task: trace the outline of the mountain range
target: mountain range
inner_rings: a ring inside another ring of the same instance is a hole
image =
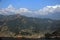
[[[0,11],[0,35],[3,31],[6,36],[7,34],[5,33],[8,33],[8,35],[12,34],[11,35],[13,34],[14,36],[17,35],[21,34],[22,35],[32,35],[38,33],[36,34],[40,33],[44,34],[48,32],[50,33],[60,28],[60,6],[59,5],[53,6],[47,6],[42,9],[41,9],[37,11],[31,11],[25,8],[16,9],[11,5],[10,5],[6,8],[1,8]],[[2,35],[4,36],[3,33]],[[15,35],[14,34],[15,32]]]
[[[30,10],[26,8],[21,8],[17,9],[15,8],[11,5],[10,5],[6,8],[1,8],[0,10],[0,14],[5,15],[12,15],[16,14],[23,15],[29,17],[42,18],[48,18],[53,19],[60,20],[60,5],[51,6],[47,6],[41,9],[37,10]]]
[[[44,34],[44,33],[50,32],[50,33],[53,32],[54,30],[57,30],[58,28],[60,28],[60,20],[52,20],[52,19],[48,19],[48,18],[34,18],[34,17],[26,17],[26,16],[22,16],[23,15],[15,14],[15,15],[0,15],[0,34],[1,32],[8,32],[9,33],[12,32],[13,34],[15,33],[16,35],[21,34],[21,35],[32,35],[32,34],[41,33]],[[25,33],[25,34],[24,33]],[[26,34],[27,33],[27,34]],[[2,34],[3,35],[3,34]],[[6,34],[5,35],[6,35]],[[9,34],[10,35],[10,34]]]

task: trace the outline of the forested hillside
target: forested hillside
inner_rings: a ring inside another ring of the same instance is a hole
[[[60,28],[60,20],[54,20],[46,18],[38,18],[28,17],[17,14],[15,15],[0,15],[0,33],[1,35],[0,36],[3,36],[1,37],[6,36],[10,36],[8,37],[19,35],[27,35],[40,34],[44,34],[48,32],[50,33],[59,28]]]

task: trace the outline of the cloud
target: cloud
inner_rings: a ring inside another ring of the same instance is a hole
[[[16,10],[11,4],[6,8],[4,9],[7,11],[15,12]]]
[[[20,8],[18,9],[14,8],[11,4],[6,8],[4,8],[0,9],[0,13],[1,13],[14,12],[15,14],[19,13],[17,14],[26,13],[34,15],[46,15],[51,13],[60,12],[60,5],[51,6],[47,6],[41,9],[34,11],[30,10],[26,8]]]
[[[47,6],[37,11],[34,12],[37,13],[41,15],[46,15],[50,13],[60,12],[60,5],[57,5],[53,6]]]
[[[27,12],[29,13],[33,12],[26,8],[18,8],[20,9],[16,10],[16,13],[22,13]]]
[[[19,13],[26,12],[31,13],[33,11],[28,10],[30,9],[24,8],[20,8],[18,9],[14,8],[11,4],[6,8],[4,9],[7,11],[14,12],[15,13]]]
[[[22,12],[28,12],[30,11],[26,8],[20,8],[19,11]]]
[[[4,13],[8,13],[4,10],[6,9],[1,8],[3,9],[0,9],[0,14]]]
[[[4,8],[0,9],[0,13],[5,13],[12,12],[16,14],[27,13],[25,12],[30,13],[31,13],[33,12],[26,8],[20,8],[18,9],[14,8],[11,4],[6,8]]]

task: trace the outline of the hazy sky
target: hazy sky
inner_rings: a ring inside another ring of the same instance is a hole
[[[60,0],[0,0],[0,8],[5,8],[9,6],[10,4],[14,6],[12,7],[19,8],[26,8],[36,10],[42,8],[46,6],[59,5],[60,5]]]

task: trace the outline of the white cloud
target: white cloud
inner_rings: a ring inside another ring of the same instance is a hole
[[[53,6],[46,6],[49,8],[55,8],[60,7],[60,5],[57,5]]]
[[[0,11],[0,14],[4,13],[8,13],[5,11],[6,10],[2,8]]]
[[[26,8],[20,8],[19,11],[22,12],[28,12],[30,11]]]
[[[15,14],[20,13],[20,14],[23,13],[27,13],[32,14],[35,15],[33,14],[38,15],[46,15],[50,13],[60,12],[60,5],[51,6],[47,6],[41,9],[34,11],[30,10],[26,8],[20,8],[18,9],[14,8],[11,4],[6,8],[4,8],[0,9],[0,13],[7,13],[7,11],[10,12],[14,12]]]
[[[21,13],[24,12],[22,13],[26,12],[31,13],[33,12],[26,8],[20,8],[18,9],[14,8],[11,4],[6,8],[4,8],[0,9],[0,13],[2,13],[13,12],[16,14],[19,13]]]
[[[46,15],[50,13],[59,12],[60,12],[60,5],[57,5],[53,6],[47,6],[42,9],[41,9],[37,11],[35,11],[35,13],[39,13],[41,15]]]
[[[15,12],[16,10],[11,4],[6,8],[4,9],[7,11]]]
[[[17,10],[16,9],[16,13],[20,13],[25,12],[31,13],[33,11],[28,10],[30,9],[25,8],[21,8]]]

